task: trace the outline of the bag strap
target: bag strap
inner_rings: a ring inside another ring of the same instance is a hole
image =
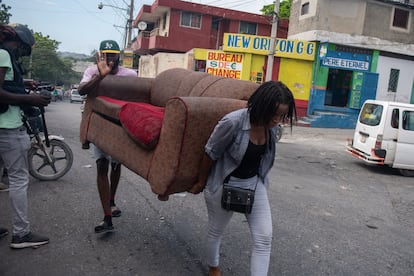
[[[223,184],[228,184],[229,180],[231,176],[232,175],[229,175],[224,179]],[[255,186],[253,190],[255,191],[257,187],[258,182],[260,178],[259,175],[256,175],[257,179]]]

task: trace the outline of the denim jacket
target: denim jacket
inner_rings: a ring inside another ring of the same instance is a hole
[[[215,161],[211,169],[207,182],[206,189],[213,193],[223,184],[224,179],[234,171],[238,167],[242,160],[248,146],[250,135],[250,118],[247,107],[230,113],[224,116],[218,123],[212,133],[205,147],[205,151],[210,158]],[[267,189],[269,185],[269,181],[267,175],[274,163],[276,148],[275,140],[276,134],[276,128],[271,129],[265,152],[261,161],[259,169],[259,177]]]

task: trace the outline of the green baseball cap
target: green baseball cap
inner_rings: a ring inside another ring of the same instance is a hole
[[[120,53],[120,49],[118,44],[116,41],[112,40],[105,40],[100,43],[100,47],[99,50],[104,53]]]

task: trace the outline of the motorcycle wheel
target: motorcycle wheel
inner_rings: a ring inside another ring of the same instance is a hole
[[[50,147],[46,148],[53,162],[49,163],[46,155],[44,151],[40,148],[36,146],[31,148],[28,153],[29,171],[30,175],[37,179],[47,181],[55,180],[61,177],[67,173],[70,169],[73,163],[73,155],[72,151],[68,145],[64,142],[59,140],[52,139],[50,142]]]

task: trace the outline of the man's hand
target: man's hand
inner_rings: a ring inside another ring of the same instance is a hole
[[[33,80],[29,79],[24,79],[24,83],[25,89],[28,89],[32,91],[36,91],[37,87],[37,82]]]
[[[50,94],[49,96],[45,95],[40,95],[36,93],[33,93],[26,96],[29,97],[29,104],[33,105],[34,106],[41,107],[46,106],[50,103],[51,99]]]
[[[95,56],[97,64],[98,69],[100,74],[100,77],[103,78],[108,75],[111,71],[113,66],[113,61],[107,62],[107,58],[106,53],[100,53],[99,50]]]

